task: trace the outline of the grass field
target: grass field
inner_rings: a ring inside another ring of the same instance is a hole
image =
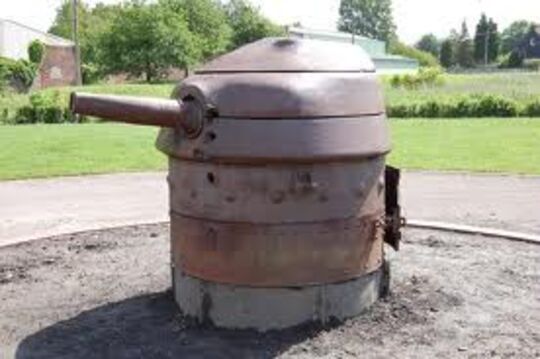
[[[389,83],[390,77],[384,77],[384,90],[387,104],[405,104],[412,101],[435,100],[443,100],[461,96],[480,94],[488,94],[497,95],[515,100],[519,103],[525,103],[540,99],[540,72],[513,72],[511,73],[473,74],[460,75],[458,74],[448,74],[443,76],[444,82],[443,86],[433,86],[420,88],[415,90],[400,88],[393,88]]]
[[[143,127],[124,125],[94,124],[69,125],[34,125],[0,126],[0,179],[15,179],[58,176],[63,175],[75,175],[129,171],[139,171],[156,170],[165,168],[166,160],[154,147],[154,142],[157,132],[156,128]]]
[[[85,124],[81,125],[56,125],[0,126],[0,180],[115,172],[157,170],[166,168],[166,157],[153,148],[157,130],[153,128],[113,124]],[[391,120],[394,149],[390,157],[390,163],[405,169],[454,170],[532,174],[540,175],[540,119],[471,119],[467,120]]]
[[[450,120],[391,120],[394,149],[390,157],[390,163],[406,169],[445,170],[461,170],[468,171],[514,173],[521,174],[540,174],[540,119],[454,119]]]

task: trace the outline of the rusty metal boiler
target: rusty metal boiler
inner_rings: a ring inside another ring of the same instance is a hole
[[[163,127],[157,141],[157,148],[169,156],[169,170],[171,233],[171,262],[175,299],[183,312],[203,322],[229,328],[280,329],[312,321],[342,320],[357,315],[377,300],[387,286],[387,267],[384,260],[384,240],[398,249],[401,223],[397,196],[399,171],[385,165],[385,157],[391,149],[383,99],[373,63],[361,48],[353,45],[303,39],[269,38],[252,43],[212,61],[182,82],[168,100],[72,94],[71,105],[74,112],[119,121]]]

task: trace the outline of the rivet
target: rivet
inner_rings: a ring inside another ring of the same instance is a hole
[[[216,136],[215,132],[211,131],[205,134],[205,142],[209,143],[214,141],[215,140],[217,136]]]

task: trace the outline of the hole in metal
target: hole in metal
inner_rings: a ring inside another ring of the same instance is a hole
[[[208,132],[205,137],[207,142],[211,142],[215,140],[217,136],[214,132]]]

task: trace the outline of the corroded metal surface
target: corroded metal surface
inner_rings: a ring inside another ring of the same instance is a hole
[[[384,198],[384,188],[383,184],[384,162],[382,157],[368,160],[345,162],[309,164],[287,164],[229,165],[184,161],[171,159],[168,179],[170,188],[170,206],[173,213],[190,217],[220,221],[268,224],[299,223],[336,220],[367,216],[381,211]]]
[[[180,216],[173,213],[171,217],[172,248],[174,261],[186,273],[194,277],[215,282],[248,286],[279,287],[302,286],[325,283],[333,283],[348,280],[376,270],[382,263],[383,228],[377,225],[384,214],[380,213],[358,218],[321,222],[269,225],[249,223],[221,222]]]
[[[185,161],[171,158],[169,175],[171,215],[171,233],[173,260],[180,269],[191,276],[209,281],[247,286],[298,286],[338,282],[361,276],[378,268],[383,260],[382,242],[383,244],[384,161],[381,157],[360,161],[302,164],[267,164],[231,165]]]
[[[170,157],[169,183],[170,188],[172,259],[175,270],[208,282],[262,288],[310,286],[341,282],[373,273],[383,265],[383,239],[397,247],[400,223],[389,224],[397,212],[397,177],[387,175],[385,188],[385,156],[391,149],[382,95],[372,62],[360,47],[321,41],[290,39],[264,39],[217,58],[185,80],[175,89],[172,100],[137,100],[126,98],[73,96],[74,109],[83,113],[127,122],[163,126],[156,146]],[[385,212],[385,195],[388,208]]]
[[[216,118],[205,125],[203,134],[197,138],[189,141],[179,139],[173,130],[162,130],[157,141],[157,147],[170,156],[182,159],[208,162],[233,163],[274,162],[327,162],[345,160],[356,160],[386,154],[391,148],[388,132],[388,125],[384,115],[353,118],[331,118],[294,120],[290,119],[276,120],[248,120]]]
[[[377,115],[385,112],[384,100],[377,76],[370,73],[356,73],[307,72],[309,73],[249,73],[227,74],[197,74],[185,79],[172,96],[178,98],[192,96],[214,107],[220,117],[231,118],[260,119],[311,118],[330,117],[354,117],[366,115]]]

